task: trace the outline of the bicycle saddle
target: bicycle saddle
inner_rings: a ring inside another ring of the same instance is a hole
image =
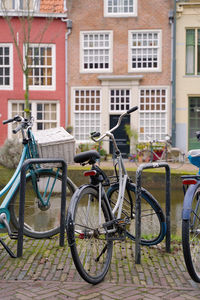
[[[97,160],[98,159],[100,158],[100,154],[97,151],[93,150],[88,150],[90,151],[81,152],[81,153],[74,156],[74,162],[79,163],[83,163],[88,162],[90,164],[94,164]]]

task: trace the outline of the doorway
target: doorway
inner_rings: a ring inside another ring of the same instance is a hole
[[[125,124],[130,125],[130,115],[126,115],[122,120],[122,121],[119,127],[113,133],[116,139],[117,143],[118,146],[124,158],[127,158],[130,152],[130,145],[126,142],[128,142],[128,137],[125,130]],[[114,127],[117,123],[120,115],[110,115],[110,128]],[[109,146],[110,154],[113,154],[113,145],[111,141],[110,143],[110,148]]]

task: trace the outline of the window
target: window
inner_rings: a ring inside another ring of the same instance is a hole
[[[92,73],[101,72],[112,72],[112,32],[82,32],[81,35],[81,72],[88,72]]]
[[[30,105],[31,113],[34,118],[34,123],[33,130],[39,130],[53,128],[58,127],[60,124],[59,118],[60,114],[59,109],[59,104],[58,102],[50,101],[41,101],[33,100],[35,101],[30,101]],[[9,119],[17,114],[23,116],[24,116],[24,105],[25,107],[24,100],[17,101],[11,100],[9,102]],[[10,125],[9,136],[10,138],[12,136],[11,129],[12,124],[8,124]]]
[[[167,133],[167,90],[163,88],[148,88],[146,89],[140,89],[140,103],[139,107],[140,111],[139,116],[139,139],[142,143],[142,141],[148,141],[148,137],[151,137],[153,139],[158,139],[160,140],[164,138]]]
[[[36,106],[36,113],[37,117],[36,118],[37,130],[47,129],[52,128],[54,128],[58,126],[57,121],[57,104],[55,103],[37,103]]]
[[[13,85],[13,45],[11,44],[0,44],[0,89],[12,89]]]
[[[145,71],[161,71],[161,31],[150,31],[146,30],[148,31],[129,31],[129,70],[130,72],[135,71],[140,71],[138,72]]]
[[[28,53],[28,57],[29,79],[29,85],[30,89],[38,89],[55,90],[55,45],[49,45],[40,44],[42,45],[34,44],[36,45],[32,44],[29,47]]]
[[[130,107],[130,90],[128,89],[113,89],[111,90],[110,91],[110,111],[127,111]]]
[[[137,16],[137,0],[104,0],[104,16],[107,17],[132,17]]]
[[[3,10],[7,10],[22,11],[20,10],[27,11],[35,11],[39,9],[39,0],[0,0],[1,8]]]
[[[89,141],[90,139],[90,133],[95,131],[100,132],[100,115],[101,97],[101,93],[99,89],[76,89],[74,92],[74,113],[75,111],[74,119],[75,117],[74,126],[74,131],[75,139],[78,141]]]
[[[200,73],[200,29],[187,29],[186,32],[186,75],[199,75]]]

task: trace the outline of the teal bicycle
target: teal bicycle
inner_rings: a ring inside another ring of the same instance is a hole
[[[26,180],[26,194],[24,216],[24,235],[34,238],[48,238],[60,232],[60,218],[61,196],[62,176],[60,167],[52,168],[45,168],[39,165],[30,165],[27,171]],[[16,239],[17,235],[19,214],[19,205],[20,195],[19,191],[20,185],[20,172],[23,164],[26,159],[34,158],[38,157],[37,145],[32,132],[33,118],[26,119],[18,115],[3,122],[3,124],[16,122],[18,125],[13,131],[14,134],[21,131],[23,148],[20,161],[12,177],[6,185],[0,192],[0,200],[3,199],[3,200],[0,206],[0,231],[4,231],[6,229],[10,237]],[[66,187],[67,191],[66,192],[67,198],[70,199],[76,188],[75,184],[67,177]]]

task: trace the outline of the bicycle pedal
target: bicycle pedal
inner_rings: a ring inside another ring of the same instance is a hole
[[[9,235],[10,239],[17,240],[18,238],[18,233],[16,232],[17,233],[14,232],[10,234]]]
[[[125,219],[117,219],[117,224],[121,226],[125,226],[130,224],[130,222],[129,218]]]

